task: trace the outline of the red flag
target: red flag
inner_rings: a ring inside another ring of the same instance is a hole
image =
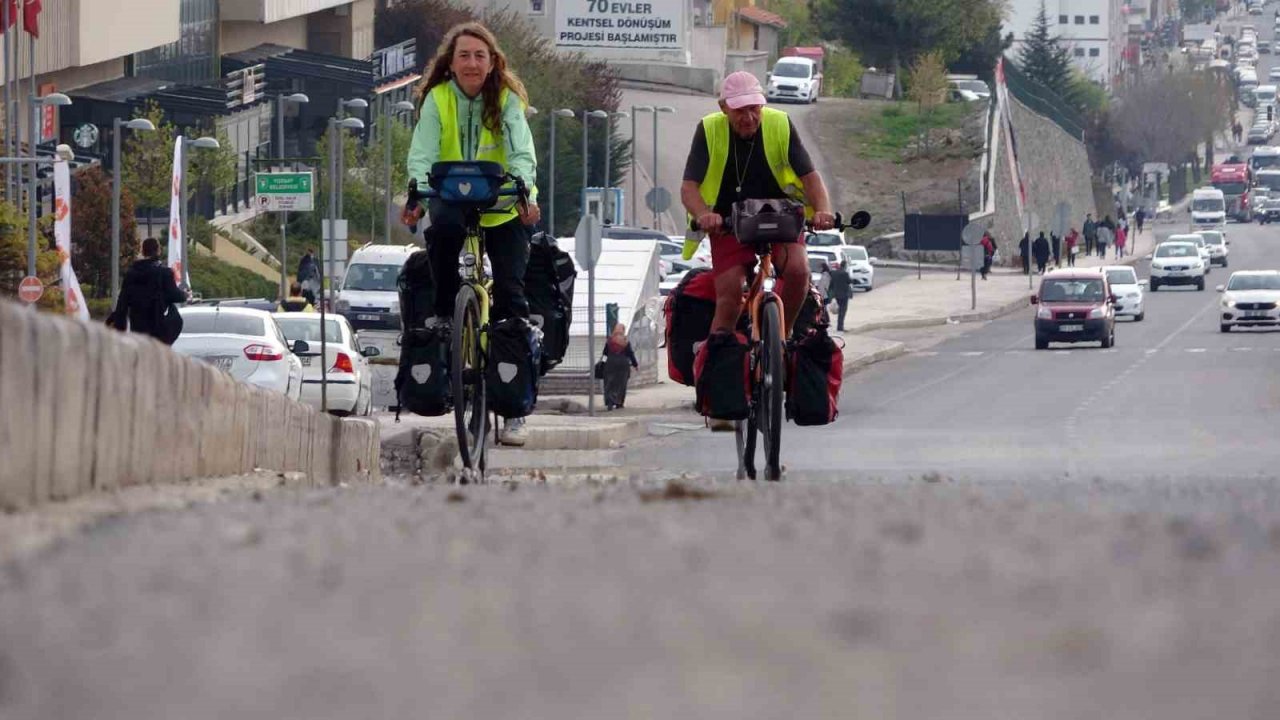
[[[10,28],[16,24],[18,17],[18,11],[17,0],[8,0],[7,15],[7,23],[0,30],[7,32]]]
[[[35,38],[39,38],[38,16],[42,9],[42,0],[26,0],[23,10],[23,26],[26,31]]]

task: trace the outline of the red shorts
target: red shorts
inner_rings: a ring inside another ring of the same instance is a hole
[[[757,263],[757,256],[755,250],[752,246],[739,243],[735,236],[729,233],[720,233],[712,232],[710,236],[710,243],[713,272],[718,274],[728,268],[741,266],[754,267]],[[798,244],[803,236],[798,236],[794,242]],[[775,245],[783,245],[792,243],[775,243]]]

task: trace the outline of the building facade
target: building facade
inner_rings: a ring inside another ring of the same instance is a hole
[[[1014,34],[1013,50],[1015,55],[1027,34],[1033,30],[1042,5],[1049,23],[1050,33],[1066,47],[1076,67],[1092,79],[1111,89],[1120,83],[1127,70],[1128,23],[1122,0],[1013,0],[1003,29]]]

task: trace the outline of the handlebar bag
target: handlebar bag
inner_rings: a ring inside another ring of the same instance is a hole
[[[428,181],[430,187],[438,192],[441,200],[450,205],[484,209],[496,204],[505,176],[501,164],[487,161],[445,161],[433,163]]]
[[[731,217],[734,233],[739,243],[754,246],[764,244],[797,242],[804,230],[804,204],[784,199],[759,200],[749,199],[734,203]]]

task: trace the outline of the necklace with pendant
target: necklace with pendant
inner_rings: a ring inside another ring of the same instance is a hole
[[[733,144],[734,150],[735,172],[737,183],[735,190],[739,197],[741,197],[742,189],[742,185],[744,181],[746,172],[749,170],[749,165],[754,149],[756,142],[753,137],[746,160],[746,166],[741,168],[738,163],[737,142]]]

